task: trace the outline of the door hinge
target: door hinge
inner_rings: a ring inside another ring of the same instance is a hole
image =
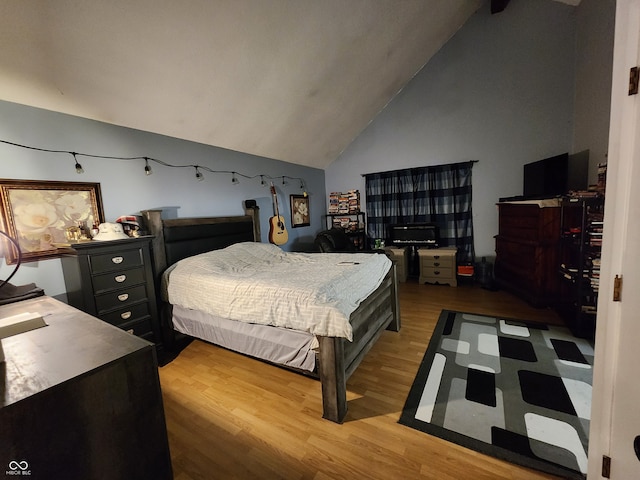
[[[622,301],[621,300],[622,276],[616,275],[613,282],[613,301],[616,302]]]
[[[640,72],[638,67],[631,67],[629,75],[629,82],[628,95],[633,95],[638,94],[639,83],[640,77]]]
[[[601,476],[605,478],[610,478],[611,460],[610,456],[603,455],[602,460],[602,467]]]

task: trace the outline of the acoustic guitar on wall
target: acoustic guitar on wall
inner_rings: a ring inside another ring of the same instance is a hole
[[[270,218],[269,242],[278,245],[284,245],[288,240],[288,233],[286,229],[284,217],[279,214],[278,202],[275,188],[272,182],[270,189],[273,199],[274,216]]]

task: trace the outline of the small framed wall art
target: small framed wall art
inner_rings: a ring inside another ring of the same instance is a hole
[[[300,195],[290,195],[291,211],[291,222],[293,228],[310,226],[309,204],[309,200],[308,196]]]

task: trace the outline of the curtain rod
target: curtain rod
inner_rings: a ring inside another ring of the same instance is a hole
[[[374,172],[359,174],[363,177],[367,175],[370,175],[380,173],[386,173],[394,171],[403,170],[408,170],[418,168],[422,168],[439,167],[446,166],[463,164],[468,163],[477,163],[480,161],[478,160],[470,160],[468,161],[458,162],[447,164],[431,165],[427,166],[415,167],[409,167],[402,169],[393,170],[389,170],[381,172]]]

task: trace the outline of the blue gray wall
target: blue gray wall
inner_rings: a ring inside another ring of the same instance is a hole
[[[583,0],[584,5],[578,8],[550,0],[512,0],[502,13],[491,16],[488,2],[477,12],[357,138],[326,171],[327,192],[357,188],[364,191],[362,174],[411,167],[479,160],[473,169],[473,203],[476,256],[493,256],[495,249],[494,237],[497,233],[497,211],[495,204],[499,198],[522,194],[524,164],[561,153],[593,149],[600,159],[607,146],[610,84],[614,7],[614,0]],[[578,24],[580,33],[580,75],[576,76],[576,51]],[[575,106],[576,86],[589,83],[580,89],[580,109]],[[574,128],[580,124],[580,133],[574,138]],[[595,31],[592,24],[598,17],[600,22]],[[593,109],[596,98],[598,110]]]
[[[215,170],[234,171],[250,176],[264,174],[276,177],[284,175],[304,178],[310,197],[311,227],[290,228],[289,194],[302,194],[299,181],[287,180],[288,185],[282,185],[282,178],[275,180],[281,214],[285,216],[290,240],[283,248],[291,250],[308,248],[321,225],[321,215],[325,210],[324,171],[199,144],[6,102],[0,102],[0,139],[20,144],[54,150],[72,151],[108,156],[127,157],[148,156],[178,165],[199,164]],[[194,168],[169,168],[152,163],[153,175],[145,176],[143,160],[132,161],[79,158],[85,173],[77,175],[71,155],[47,153],[15,147],[0,143],[0,178],[86,182],[100,182],[105,216],[111,222],[121,215],[134,214],[145,209],[165,208],[172,217],[231,215],[244,215],[243,200],[256,199],[260,209],[263,241],[267,241],[269,217],[273,215],[272,198],[269,189],[261,186],[259,178],[250,180],[239,177],[239,183],[233,186],[230,175],[204,172],[204,182],[196,181]],[[49,295],[58,295],[65,291],[59,258],[23,264],[11,282],[16,285],[34,282]],[[0,279],[6,278],[13,268],[1,260]]]

